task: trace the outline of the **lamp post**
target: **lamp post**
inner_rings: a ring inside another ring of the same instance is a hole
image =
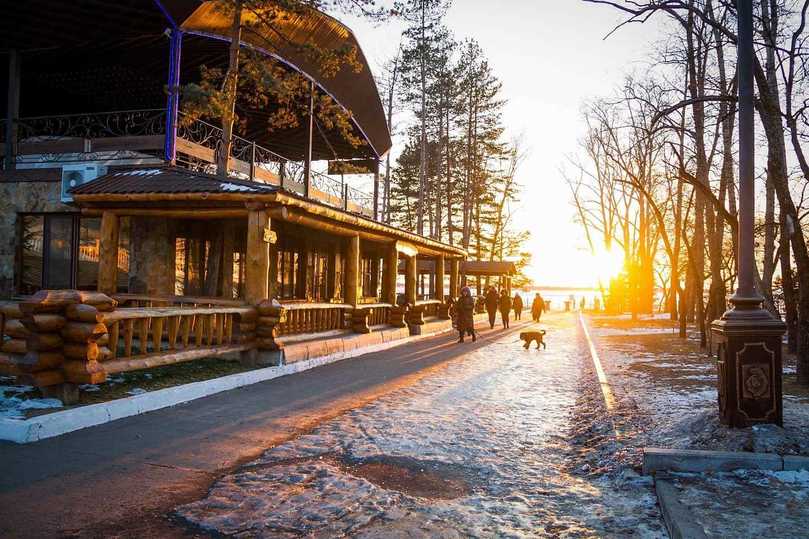
[[[730,301],[734,306],[711,324],[711,329],[716,345],[720,420],[731,427],[744,427],[759,423],[782,424],[783,411],[782,394],[782,337],[786,329],[784,324],[761,307],[763,299],[754,287],[754,173],[755,159],[753,81],[753,29],[752,0],[737,0],[738,33],[737,46],[737,61],[739,109],[739,164],[738,287]]]

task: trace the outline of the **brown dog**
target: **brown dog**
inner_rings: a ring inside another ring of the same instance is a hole
[[[539,349],[540,345],[545,349],[546,345],[544,341],[545,330],[541,330],[537,331],[528,331],[520,333],[520,339],[525,342],[524,347],[526,350],[529,349],[531,343],[535,341],[537,344],[537,349]]]

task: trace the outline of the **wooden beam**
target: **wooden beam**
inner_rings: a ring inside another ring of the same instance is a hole
[[[270,226],[270,220],[266,210],[262,209],[250,209],[248,215],[246,250],[245,285],[245,300],[251,304],[256,304],[263,300],[268,298],[269,254],[269,244],[264,241],[264,229]]]
[[[383,267],[383,297],[385,302],[396,305],[397,291],[396,287],[398,275],[398,250],[395,242],[388,247],[386,252]]]
[[[443,302],[444,298],[444,287],[445,265],[445,257],[442,255],[438,255],[435,260],[435,299]]]
[[[449,295],[452,298],[457,298],[459,295],[459,270],[460,262],[458,258],[454,258],[450,260],[450,272]]]
[[[119,216],[133,216],[156,217],[183,219],[216,219],[245,218],[248,212],[246,208],[235,208],[207,209],[203,208],[193,209],[175,209],[121,208],[100,209],[90,207],[86,207],[81,209],[82,215],[101,215],[106,212],[110,212]]]
[[[408,257],[416,257],[419,251],[418,251],[417,247],[407,242],[401,241],[397,241],[396,243],[398,251],[399,252]]]
[[[232,222],[226,222],[223,227],[222,250],[222,268],[221,275],[223,296],[229,299],[233,297],[233,269],[236,228]]]
[[[117,292],[118,245],[119,243],[119,217],[111,212],[104,212],[101,219],[98,274],[98,282],[97,287],[98,291],[107,294],[113,294]]]
[[[415,305],[417,298],[416,299],[417,289],[417,278],[418,274],[417,267],[417,256],[411,256],[406,258],[405,285],[405,290],[406,302],[411,305]]]
[[[358,234],[348,239],[345,267],[345,279],[346,277],[344,303],[354,306],[359,304],[361,290],[359,284],[360,256],[360,238]]]

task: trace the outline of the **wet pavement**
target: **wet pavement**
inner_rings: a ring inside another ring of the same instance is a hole
[[[603,425],[603,406],[584,337],[574,315],[552,314],[540,324],[547,330],[547,350],[524,350],[515,332],[445,364],[429,376],[324,423],[309,432],[265,452],[260,458],[217,480],[204,499],[176,508],[175,516],[198,530],[245,537],[591,537],[665,537],[651,481],[621,461],[621,445]]]

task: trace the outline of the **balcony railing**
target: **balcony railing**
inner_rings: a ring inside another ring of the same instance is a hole
[[[128,162],[162,161],[165,138],[166,112],[164,108],[46,116],[21,118],[17,120],[16,152],[15,161],[19,164],[99,160]],[[245,179],[278,185],[287,191],[304,194],[304,164],[287,158],[251,141],[238,136],[233,136],[228,167],[231,175]],[[199,119],[190,119],[181,112],[177,133],[177,162],[186,167],[206,172],[215,172],[216,156],[221,144],[221,128]],[[322,173],[311,170],[310,197],[326,204],[373,218],[373,196]],[[5,153],[5,129],[0,127],[0,153]]]

